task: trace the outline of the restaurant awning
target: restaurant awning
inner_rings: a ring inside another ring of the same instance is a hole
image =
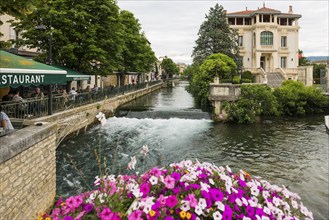
[[[66,81],[70,81],[85,80],[89,80],[91,79],[91,75],[89,75],[82,73],[76,71],[69,68],[57,65],[52,65],[55,67],[66,71],[67,73],[66,77]]]
[[[35,86],[39,85],[60,84],[66,84],[66,75],[67,71],[62,69],[47,65],[42,63],[27,59],[23,57],[12,54],[2,50],[0,50],[0,88],[10,87],[15,88],[21,86],[27,87],[32,85]]]

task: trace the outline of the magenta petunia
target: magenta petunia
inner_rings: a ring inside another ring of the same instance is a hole
[[[212,189],[209,189],[209,194],[210,194],[212,199],[215,201],[222,201],[224,197],[223,193],[218,189],[214,188],[210,188]]]
[[[223,206],[225,207],[224,211],[222,215],[222,220],[231,220],[232,218],[232,211],[230,207],[226,204]]]
[[[181,176],[181,174],[176,172],[173,172],[171,176],[177,181],[179,181]]]
[[[92,211],[94,206],[91,204],[87,204],[84,206],[84,210],[87,212],[85,213],[88,213]]]
[[[164,220],[174,220],[174,218],[170,216],[166,216]]]
[[[143,183],[142,183],[140,187],[140,191],[143,195],[143,197],[146,197],[147,195],[150,191],[150,184],[146,182],[145,182]]]
[[[178,202],[177,198],[175,197],[177,196],[169,196],[166,200],[166,205],[171,208],[174,208],[175,206]]]

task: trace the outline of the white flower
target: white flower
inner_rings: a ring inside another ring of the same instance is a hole
[[[216,183],[212,180],[214,179],[209,179],[209,183],[213,185]]]
[[[198,204],[198,206],[202,208],[203,209],[205,209],[207,205],[206,200],[202,198],[200,198]]]
[[[249,190],[251,190],[251,194],[254,196],[258,196],[259,194],[259,190],[257,186],[256,185],[254,186]]]
[[[98,195],[98,198],[101,204],[105,202],[104,198],[106,198],[107,194],[106,193],[102,193]]]
[[[131,169],[135,169],[135,164],[136,166],[137,161],[135,156],[131,157],[131,160],[128,164],[128,169],[133,170]]]
[[[152,185],[156,185],[158,182],[158,178],[155,176],[151,176],[149,180],[151,184]]]
[[[263,210],[265,214],[266,213],[268,215],[270,215],[271,211],[268,207],[265,206]]]
[[[190,210],[190,205],[189,201],[183,200],[182,202],[182,206],[179,208],[182,210],[186,212],[186,211]]]
[[[147,214],[152,210],[152,207],[148,205],[147,205],[145,206],[144,207],[143,212]]]
[[[251,207],[256,207],[257,205],[257,204],[254,200],[250,199],[248,201]]]
[[[201,187],[201,190],[203,190],[207,192],[209,192],[209,190],[207,190],[211,187],[207,184],[202,182],[200,183]]]
[[[201,207],[198,205],[194,208],[196,209],[194,210],[196,214],[200,216],[203,212]]]
[[[147,155],[149,151],[148,146],[147,145],[143,145],[142,148],[141,153],[145,155],[143,156],[147,156]]]
[[[222,218],[222,216],[220,212],[218,211],[217,211],[213,213],[213,219],[216,220],[221,220]]]
[[[141,193],[139,188],[135,188],[132,193],[133,193],[133,195],[137,198],[143,197],[141,196],[144,194]]]
[[[232,173],[232,172],[229,166],[227,164],[226,166],[226,170],[230,173]]]
[[[102,126],[106,124],[107,121],[104,113],[100,112],[96,115],[96,118],[100,121]]]
[[[190,160],[186,160],[184,163],[185,166],[188,167],[192,165],[192,161]]]
[[[247,217],[246,218],[244,215],[243,220],[251,220],[251,218]]]
[[[226,210],[225,209],[225,207],[223,203],[219,201],[215,202],[215,204],[216,204],[218,209],[222,211]]]
[[[273,197],[273,204],[274,202],[275,206],[279,207],[277,206],[280,206],[281,202],[281,199],[277,197]]]
[[[292,199],[291,204],[294,209],[298,209],[298,205],[297,201],[293,200]]]
[[[242,201],[238,198],[234,201],[236,202],[238,206],[242,206]]]

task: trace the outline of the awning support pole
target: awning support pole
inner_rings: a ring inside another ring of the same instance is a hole
[[[47,94],[48,92],[48,115],[52,115],[52,88],[50,83],[47,88],[48,89]]]

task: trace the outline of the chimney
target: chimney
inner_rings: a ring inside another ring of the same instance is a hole
[[[227,13],[227,10],[223,10],[224,15],[228,14]]]
[[[247,7],[246,6],[246,11],[248,11]]]
[[[263,2],[263,8],[265,8],[265,2]]]
[[[293,13],[291,4],[289,7],[289,9],[288,13],[292,14]]]

